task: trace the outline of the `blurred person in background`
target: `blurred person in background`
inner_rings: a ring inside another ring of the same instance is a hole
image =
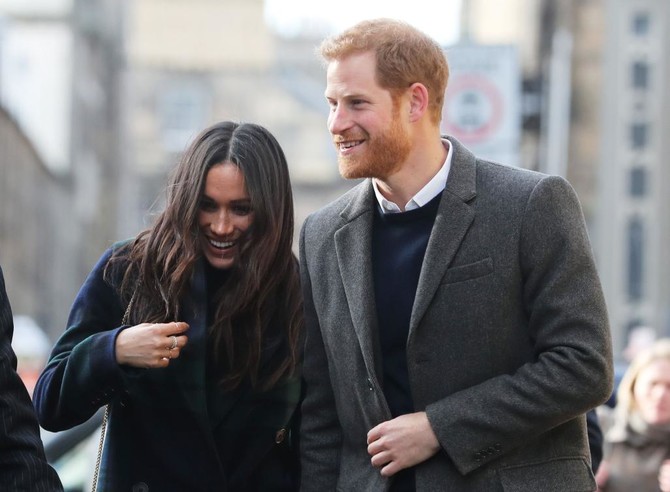
[[[664,338],[658,340],[649,347],[638,352],[624,374],[617,392],[617,403],[614,410],[612,426],[606,431],[603,461],[596,476],[599,489],[606,492],[670,492],[670,339]]]
[[[344,178],[369,178],[332,203],[308,217],[301,232],[300,253],[306,320],[306,339],[303,370],[305,393],[301,416],[301,486],[304,491],[361,491],[596,490],[590,460],[585,413],[606,400],[612,388],[612,354],[607,312],[579,201],[565,179],[480,160],[453,137],[440,135],[440,122],[449,69],[443,49],[425,34],[398,20],[366,20],[324,41],[320,49],[327,66],[325,95],[329,105],[328,127],[336,148],[340,170]]]
[[[27,390],[16,371],[17,360],[11,345],[13,333],[13,322],[11,306],[6,292],[3,273],[0,266],[0,490],[15,492],[55,492],[64,490],[55,470],[47,463],[34,410]]]
[[[46,430],[59,431],[86,421],[104,404],[111,410],[97,490],[194,491],[295,491],[297,460],[290,428],[300,394],[298,364],[302,314],[297,260],[292,252],[294,223],[292,195],[286,158],[279,144],[267,130],[259,125],[222,122],[203,131],[184,153],[168,183],[166,206],[153,225],[134,239],[116,244],[105,252],[84,283],[72,307],[66,331],[57,342],[35,388],[34,399],[40,421]]]
[[[602,460],[604,439],[602,427],[601,427],[598,413],[596,409],[592,409],[586,413],[587,428],[588,442],[591,460],[591,467],[594,474],[596,473]]]
[[[615,362],[614,371],[614,388],[610,397],[606,403],[607,407],[613,409],[616,405],[616,393],[620,382],[626,369],[635,356],[640,352],[652,345],[656,339],[656,331],[650,326],[639,325],[634,327],[628,332],[627,339],[627,343],[622,352],[622,362]],[[607,427],[611,426],[608,421],[610,412],[605,408],[599,408],[599,416],[604,419],[603,426]]]
[[[627,343],[622,352],[623,358],[628,364],[641,352],[653,345],[656,339],[656,332],[654,328],[650,326],[641,325],[635,326],[629,331],[627,338]]]

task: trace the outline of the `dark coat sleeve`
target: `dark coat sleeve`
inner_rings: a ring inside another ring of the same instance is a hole
[[[13,322],[11,309],[5,288],[4,279],[0,268],[0,490],[35,492],[64,490],[55,471],[46,461],[35,414],[27,391],[16,371],[17,359],[11,347],[13,332]]]
[[[101,407],[108,403],[124,389],[124,372],[115,359],[115,341],[118,333],[124,328],[121,324],[123,309],[114,287],[104,279],[104,270],[113,250],[109,249],[101,258],[91,272],[78,293],[69,316],[67,329],[55,344],[47,364],[35,386],[33,398],[39,421],[44,428],[51,431],[61,431],[85,422]]]
[[[440,442],[462,474],[467,474],[504,454],[529,445],[532,439],[540,445],[547,432],[559,430],[561,446],[569,446],[572,438],[558,426],[582,417],[584,413],[605,401],[612,391],[612,349],[606,308],[577,195],[567,181],[557,177],[545,177],[536,183],[528,197],[519,222],[521,229],[517,253],[522,277],[522,288],[514,298],[507,293],[500,306],[523,306],[526,316],[525,329],[533,343],[532,357],[510,374],[501,373],[427,406],[428,417]],[[497,444],[500,449],[495,453],[474,454],[473,450],[484,450]],[[494,419],[489,412],[492,408],[498,409]]]

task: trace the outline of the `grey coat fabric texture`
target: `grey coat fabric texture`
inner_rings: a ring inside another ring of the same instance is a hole
[[[606,308],[579,201],[565,179],[479,160],[455,139],[449,138],[455,155],[424,258],[411,317],[407,345],[408,368],[415,411],[425,411],[442,448],[435,456],[415,467],[416,491],[585,491],[596,490],[590,464],[584,413],[608,399],[612,388],[612,348]],[[366,180],[339,199],[308,217],[301,230],[300,255],[307,327],[303,371],[305,386],[300,437],[303,490],[385,491],[391,483],[370,464],[365,435],[373,426],[392,418],[383,392],[376,315],[370,249],[375,200],[370,180]]]

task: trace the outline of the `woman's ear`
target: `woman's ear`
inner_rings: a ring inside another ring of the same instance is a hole
[[[409,114],[411,122],[415,122],[422,118],[425,113],[427,112],[429,100],[429,96],[427,88],[422,83],[416,82],[409,87],[409,94],[410,110]]]

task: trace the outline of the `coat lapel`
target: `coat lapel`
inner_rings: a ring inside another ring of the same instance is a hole
[[[378,353],[376,331],[376,312],[372,279],[371,244],[374,198],[371,182],[367,180],[359,187],[359,191],[341,214],[346,223],[334,235],[337,258],[350,316],[359,341],[364,360],[370,374],[380,374],[381,364],[379,357],[374,357]]]
[[[475,156],[453,138],[449,138],[454,152],[447,184],[442,196],[435,221],[427,247],[421,271],[410,322],[409,342],[413,335],[435,294],[437,289],[461,244],[475,216],[473,208],[467,203],[476,196],[476,177]]]
[[[182,350],[181,356],[168,366],[172,371],[172,376],[186,407],[196,418],[203,428],[209,429],[206,396],[206,343],[207,331],[206,320],[207,304],[206,281],[202,262],[197,262],[195,268],[188,298],[182,311],[183,320],[189,324],[189,330],[185,333],[188,337],[188,343]]]

